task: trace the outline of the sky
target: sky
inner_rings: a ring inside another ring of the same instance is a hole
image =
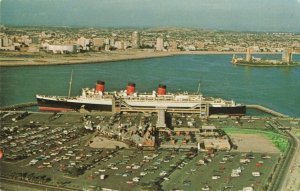
[[[223,30],[240,31],[264,31],[287,32],[300,32],[300,0],[0,0],[0,23],[4,25],[27,26],[59,26],[82,27],[109,27],[120,28],[125,27],[129,28],[136,27],[144,28],[153,27],[182,27]]]

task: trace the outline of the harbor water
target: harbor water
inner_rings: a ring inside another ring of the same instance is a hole
[[[290,116],[296,117],[300,117],[300,67],[253,67],[235,66],[230,63],[232,55],[177,55],[179,56],[112,62],[93,64],[66,65],[46,66],[14,67],[0,67],[0,84],[1,92],[0,96],[1,106],[5,106],[25,102],[30,102],[35,100],[35,94],[60,95],[67,95],[68,93],[71,72],[73,69],[73,80],[72,84],[71,95],[75,96],[81,94],[81,88],[88,87],[94,87],[97,80],[101,80],[105,81],[107,91],[121,90],[125,88],[128,82],[133,82],[137,84],[136,89],[140,92],[150,92],[157,89],[158,84],[162,83],[167,85],[167,91],[172,92],[183,91],[196,92],[200,82],[200,92],[206,96],[218,97],[246,104],[258,104]],[[254,55],[257,57],[262,57],[270,59],[281,59],[281,54],[276,55]],[[300,62],[300,55],[294,55],[293,59]]]

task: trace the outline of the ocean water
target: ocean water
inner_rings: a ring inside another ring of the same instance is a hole
[[[71,95],[79,95],[82,87],[94,87],[97,80],[104,80],[106,83],[106,90],[111,91],[125,89],[128,82],[135,82],[137,91],[142,92],[155,90],[160,82],[167,85],[167,90],[171,92],[182,91],[196,92],[200,82],[200,91],[206,96],[220,97],[226,99],[233,100],[239,103],[250,104],[259,104],[291,116],[300,117],[300,67],[251,67],[235,66],[230,63],[232,55],[178,55],[178,56],[125,61],[110,62],[95,64],[64,65],[58,66],[39,66],[0,68],[0,86],[1,88],[0,101],[1,106],[32,101],[35,101],[35,94],[59,95],[67,95],[68,91],[71,71],[74,70]],[[256,57],[261,57],[271,59],[280,59],[282,55],[256,55]],[[294,60],[300,61],[300,55],[294,55]]]

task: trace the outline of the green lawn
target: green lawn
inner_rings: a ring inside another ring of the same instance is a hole
[[[288,141],[287,137],[286,137],[282,135],[271,131],[256,129],[246,129],[230,127],[226,127],[221,129],[224,130],[226,134],[238,134],[236,133],[245,134],[260,134],[271,140],[274,145],[282,152],[284,152],[288,149],[289,145],[289,141]]]

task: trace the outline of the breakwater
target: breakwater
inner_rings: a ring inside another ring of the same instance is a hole
[[[37,102],[27,102],[25,103],[15,104],[13,105],[0,107],[0,110],[5,111],[9,111],[21,109],[28,107],[38,106]],[[283,114],[270,109],[260,105],[247,105],[245,106],[249,109],[256,109],[266,113],[268,113],[274,116],[279,117],[288,117],[288,116]]]
[[[13,105],[0,107],[0,110],[6,111],[7,110],[13,110],[24,109],[22,108],[37,106],[37,102],[29,102],[25,103],[15,104]]]
[[[288,116],[283,114],[270,109],[260,105],[246,105],[247,108],[260,110],[260,111],[271,114],[272,115],[278,117],[288,117]]]

